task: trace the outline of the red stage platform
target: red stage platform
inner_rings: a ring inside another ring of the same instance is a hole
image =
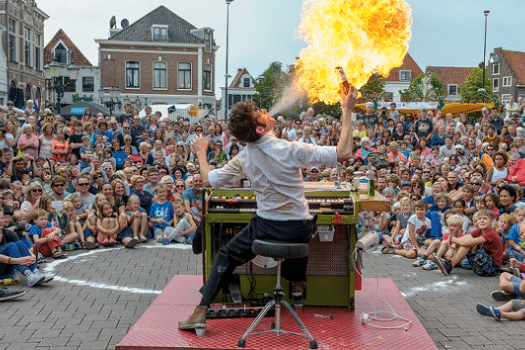
[[[373,302],[378,310],[390,311],[379,299],[376,292],[377,279],[365,279],[362,290],[356,292],[356,310],[355,315],[344,308],[312,307],[304,307],[299,316],[318,343],[320,349],[437,349],[433,342],[391,279],[379,279],[379,292],[382,298],[392,305],[398,315],[413,321],[406,329],[379,329],[359,321],[362,311],[369,313],[373,312]],[[120,343],[116,345],[116,350],[133,350],[146,349],[150,350],[183,349],[240,349],[235,345],[255,318],[212,319],[207,321],[208,327],[204,336],[200,337],[191,331],[182,331],[177,328],[178,320],[188,317],[201,299],[198,290],[202,284],[202,276],[184,276],[178,275],[173,278],[169,284],[138,321]],[[265,334],[246,338],[246,349],[309,349],[309,343],[307,338],[288,335]],[[283,310],[282,329],[297,332],[302,332],[287,312]],[[256,330],[269,330],[273,317],[265,317]],[[385,322],[373,322],[383,327],[402,325],[403,319]],[[315,317],[314,314],[333,315],[333,319]]]

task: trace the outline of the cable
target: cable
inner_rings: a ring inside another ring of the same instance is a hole
[[[405,331],[407,326],[412,324],[412,321],[398,315],[388,302],[387,302],[380,296],[379,289],[379,280],[376,276],[376,292],[379,298],[391,311],[377,311],[375,303],[372,297],[371,299],[373,308],[373,312],[367,313],[363,311],[360,316],[360,320],[364,323],[376,328],[381,329],[394,329],[405,328]],[[395,326],[383,326],[372,323],[369,322],[374,321],[384,322],[396,320],[397,318],[406,322],[401,325]],[[356,261],[358,254],[358,249],[356,248],[352,254],[353,261]],[[361,276],[361,280],[364,282],[363,276],[356,267],[355,271]],[[366,286],[369,290],[372,295],[372,290],[370,287]],[[378,317],[381,315],[382,317]]]

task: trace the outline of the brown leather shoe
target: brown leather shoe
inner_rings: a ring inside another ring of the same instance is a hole
[[[206,314],[208,310],[208,307],[202,306],[197,306],[192,314],[187,319],[179,321],[178,325],[179,329],[186,330],[200,328],[206,328]]]

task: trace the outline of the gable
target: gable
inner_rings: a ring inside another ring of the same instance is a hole
[[[44,49],[44,64],[47,64],[48,61],[53,62],[53,50],[57,45],[62,44],[71,52],[70,59],[71,57],[71,62],[74,62],[76,66],[93,66],[90,62],[80,50],[76,46],[73,42],[66,34],[61,28],[47,44]]]
[[[389,82],[400,82],[400,71],[411,71],[411,78],[415,78],[424,73],[410,55],[408,52],[403,60],[403,64],[399,67],[392,69],[389,74],[385,79],[385,81]]]

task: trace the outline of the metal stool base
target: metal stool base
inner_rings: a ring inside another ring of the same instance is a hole
[[[274,333],[278,335],[283,334],[289,334],[297,336],[305,337],[310,339],[310,349],[317,349],[318,345],[316,341],[309,332],[289,303],[282,299],[284,293],[280,286],[281,272],[281,265],[282,259],[278,259],[277,280],[277,284],[274,290],[274,299],[268,302],[263,309],[252,323],[244,335],[238,342],[238,347],[246,347],[246,338],[250,336],[260,335],[261,334]],[[282,305],[286,308],[295,321],[301,328],[304,334],[282,330],[280,323],[281,309]],[[275,329],[259,332],[252,333],[255,328],[273,306],[275,306]]]

